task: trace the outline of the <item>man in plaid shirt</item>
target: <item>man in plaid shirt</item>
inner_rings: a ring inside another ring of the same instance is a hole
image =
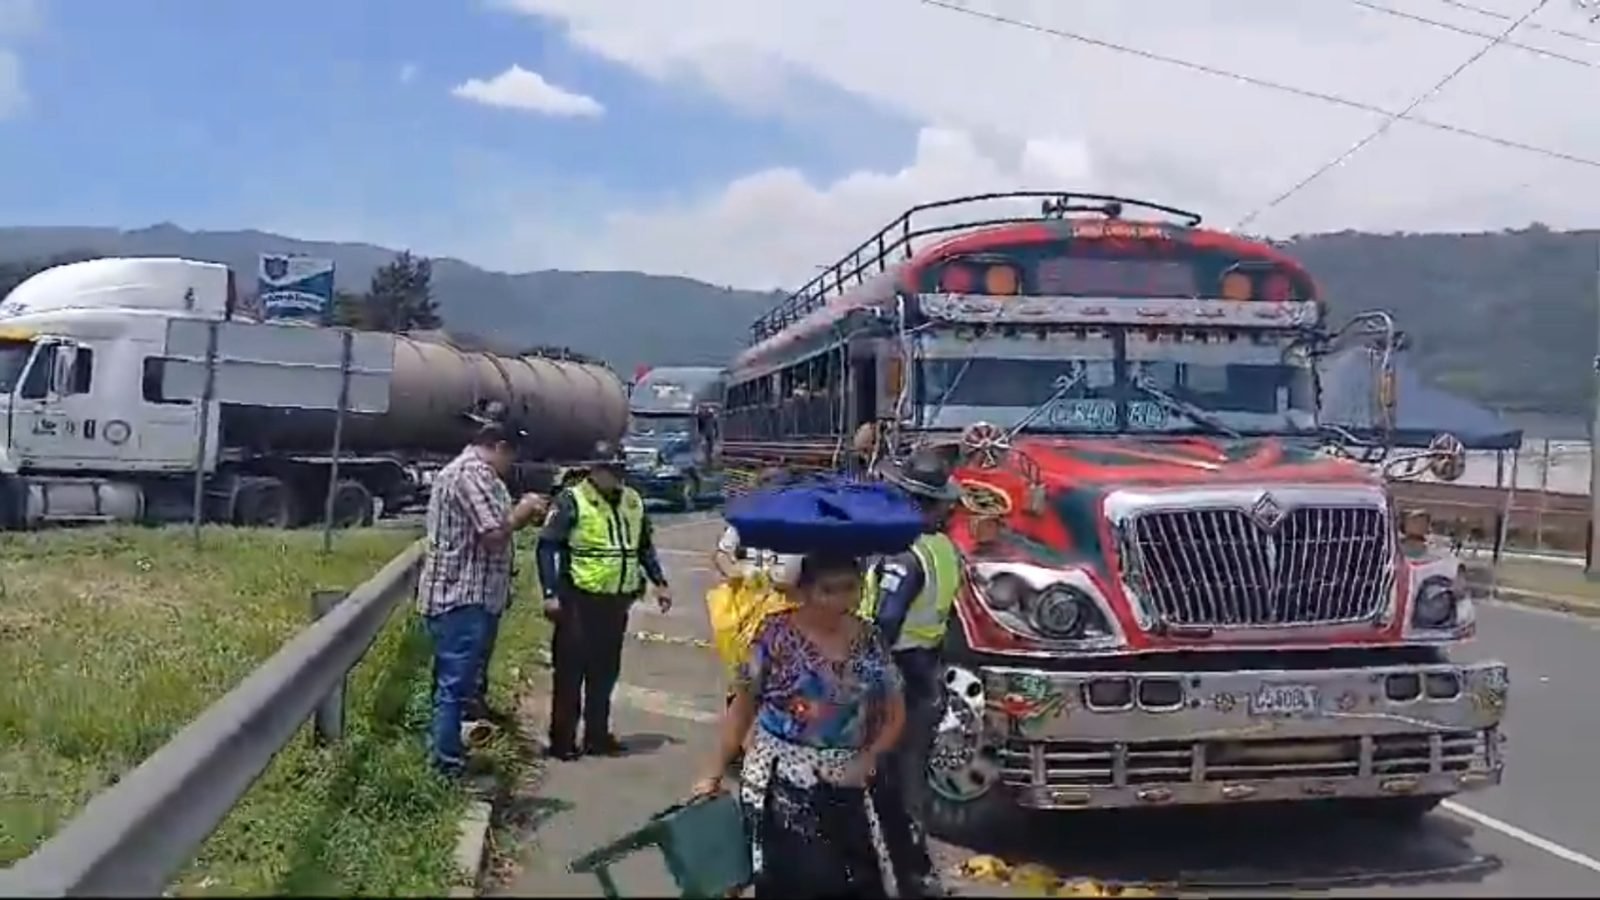
[[[537,518],[545,508],[544,498],[532,493],[513,504],[504,480],[516,456],[510,432],[501,424],[485,424],[465,450],[438,473],[431,488],[427,517],[427,552],[419,578],[417,604],[434,644],[433,718],[430,745],[433,765],[448,776],[461,773],[465,762],[461,738],[463,710],[475,695],[481,670],[487,665],[486,650],[491,626],[510,598],[513,534]]]

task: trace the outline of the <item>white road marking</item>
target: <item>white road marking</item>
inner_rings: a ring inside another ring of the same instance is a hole
[[[623,683],[619,683],[616,688],[616,696],[630,706],[643,711],[704,724],[718,723],[722,717],[720,713],[714,712],[672,693]]]
[[[1600,874],[1600,860],[1563,846],[1526,830],[1455,802],[1447,800],[1441,804],[1441,808],[1457,816],[1516,840],[1561,859]]]

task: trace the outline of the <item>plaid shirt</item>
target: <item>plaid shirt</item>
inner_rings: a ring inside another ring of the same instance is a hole
[[[507,488],[497,472],[470,447],[439,472],[432,485],[426,519],[427,539],[426,557],[419,576],[417,599],[418,612],[431,617],[465,605],[480,604],[496,614],[504,609],[509,599],[514,542],[507,540],[497,546],[484,542],[482,535],[507,526],[513,503]]]

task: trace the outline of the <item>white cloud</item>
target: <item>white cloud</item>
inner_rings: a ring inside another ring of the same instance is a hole
[[[29,98],[23,86],[20,61],[15,53],[0,47],[0,122],[23,111],[27,106]]]
[[[24,111],[30,102],[24,86],[21,60],[17,53],[3,43],[3,39],[27,36],[37,31],[43,20],[43,0],[0,0],[0,122]]]
[[[402,65],[398,70],[397,77],[401,84],[410,84],[415,81],[420,71],[418,65],[414,63],[408,62]]]
[[[603,114],[604,108],[598,101],[589,96],[569,91],[548,82],[541,75],[514,65],[489,80],[470,79],[454,88],[451,93],[458,98],[490,106],[564,117],[597,117]]]
[[[599,244],[591,244],[582,263],[592,267],[625,267],[666,274],[684,274],[718,283],[763,287],[792,286],[813,277],[819,265],[830,263],[910,207],[932,199],[1004,189],[1049,189],[1064,184],[1090,183],[1091,165],[1085,146],[1075,141],[1045,137],[1030,140],[1007,160],[984,154],[967,133],[930,127],[919,134],[914,159],[896,172],[857,172],[829,184],[813,185],[797,170],[775,169],[740,177],[715,196],[669,208],[619,212],[609,217]],[[922,226],[949,221],[949,216],[932,213],[917,218]],[[990,204],[985,215],[1015,215],[1014,208]],[[1035,211],[1038,203],[1029,202],[1021,209]]]
[[[0,0],[0,37],[28,34],[38,29],[43,19],[43,0]]]
[[[1378,116],[993,23],[914,2],[747,0],[499,0],[502,6],[563,22],[576,45],[658,80],[685,80],[742,105],[779,113],[795,97],[783,84],[794,72],[866,100],[893,115],[943,126],[923,136],[914,159],[900,173],[859,173],[827,186],[811,185],[791,170],[748,173],[715,195],[657,210],[635,209],[614,216],[598,264],[633,265],[743,283],[793,280],[842,253],[902,207],[958,190],[1006,189],[1054,174],[1057,186],[1141,196],[1199,210],[1225,228],[1297,182],[1379,124]],[[1039,0],[964,0],[967,6],[1391,109],[1403,107],[1486,41],[1343,3],[1283,3],[1279,0],[1133,1],[1069,4]],[[1252,228],[1278,234],[1347,228],[1386,230],[1491,229],[1540,220],[1555,226],[1591,225],[1600,171],[1401,123],[1344,165],[1254,222]],[[1600,91],[1600,30],[1568,4],[1550,4],[1516,40],[1593,62],[1591,68],[1502,46],[1418,111],[1428,117],[1600,160],[1600,120],[1570,100]],[[1508,22],[1435,0],[1380,0],[1400,10],[1483,32],[1499,32]],[[997,135],[1028,149],[1025,163],[1005,164],[959,134]],[[1040,160],[1059,147],[1069,160],[1051,167]],[[1562,36],[1552,29],[1593,34],[1593,44]],[[1511,18],[1521,13],[1506,0],[1498,6]]]

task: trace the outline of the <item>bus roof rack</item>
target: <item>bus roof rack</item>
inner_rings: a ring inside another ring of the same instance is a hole
[[[864,283],[868,277],[886,271],[893,262],[913,257],[913,239],[972,229],[1061,219],[1071,213],[1101,215],[1111,219],[1120,218],[1129,208],[1168,215],[1187,228],[1201,224],[1200,214],[1157,203],[1119,196],[1068,191],[1042,191],[1030,190],[975,194],[917,205],[906,211],[801,287],[756,321],[751,330],[755,342],[765,339],[826,304],[828,299],[843,292],[848,285]],[[1010,204],[1031,198],[1041,201],[1038,215],[975,214],[958,222],[915,227],[913,219],[930,213],[1000,201]]]

